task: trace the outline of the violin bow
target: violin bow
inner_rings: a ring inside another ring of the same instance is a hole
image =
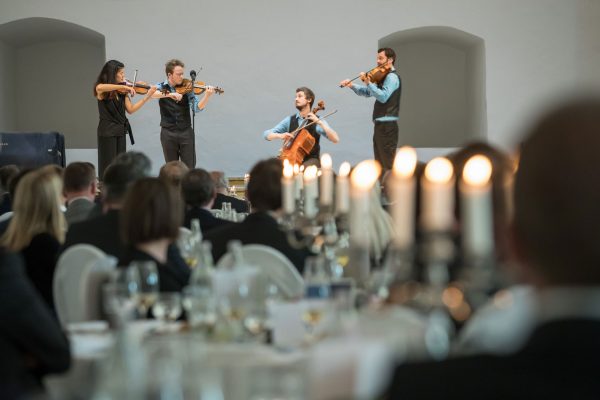
[[[377,66],[364,73],[367,74],[381,67],[382,66]],[[360,78],[360,75],[357,76],[349,81],[348,83],[352,82],[357,79]],[[342,88],[346,86],[345,85],[341,85],[338,87]]]

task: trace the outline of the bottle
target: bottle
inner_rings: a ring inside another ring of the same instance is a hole
[[[212,255],[212,246],[210,242],[205,241],[199,244],[198,264],[191,274],[189,283],[199,295],[210,297],[213,295],[214,290],[213,285],[214,263]]]

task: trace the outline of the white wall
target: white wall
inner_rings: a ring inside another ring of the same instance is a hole
[[[583,0],[487,0],[483,1],[403,0],[343,0],[269,1],[265,0],[217,2],[208,0],[142,1],[18,0],[4,0],[0,5],[0,23],[35,16],[63,19],[97,31],[106,37],[106,57],[123,60],[130,72],[134,67],[140,70],[140,78],[152,81],[163,80],[163,63],[172,56],[184,59],[189,69],[204,66],[198,78],[223,87],[227,91],[221,97],[216,96],[198,119],[198,164],[203,167],[223,169],[230,174],[241,175],[258,159],[276,154],[279,144],[264,142],[260,133],[293,112],[294,88],[303,85],[311,87],[330,109],[340,109],[330,122],[342,137],[339,145],[323,144],[323,150],[331,152],[337,166],[344,159],[354,162],[372,156],[370,116],[373,101],[355,96],[348,90],[336,87],[338,82],[374,65],[378,40],[393,32],[424,26],[448,26],[473,34],[484,39],[486,59],[487,127],[489,140],[507,147],[518,138],[524,125],[543,102],[580,84],[596,84],[600,63],[597,39],[600,35],[598,2]],[[146,152],[153,158],[156,171],[162,161],[158,132],[158,104],[149,104],[130,119],[139,140],[135,148]],[[305,16],[299,17],[300,10],[310,10]]]
[[[14,60],[15,58],[15,53],[12,47],[6,45],[0,41],[0,132],[13,131],[17,130],[16,117],[15,97],[16,93],[15,82],[16,84],[15,73],[16,73]]]

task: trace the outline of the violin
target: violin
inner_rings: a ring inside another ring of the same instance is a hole
[[[288,159],[291,164],[296,164],[300,165],[303,163],[304,159],[312,150],[316,142],[316,140],[306,128],[316,122],[312,122],[308,123],[308,119],[306,119],[301,126],[300,126],[292,133],[293,137],[284,142],[283,146],[280,150],[279,159],[283,160]],[[315,108],[313,108],[312,113],[316,115],[317,111],[325,110],[325,104],[323,100],[320,100]]]
[[[220,94],[224,93],[224,90],[222,88],[215,86],[207,85],[203,82],[199,81],[192,82],[191,80],[187,79],[183,79],[182,83],[175,87],[176,92],[183,95],[192,92],[196,95],[203,93],[206,89],[210,88],[214,89],[215,93]],[[163,93],[168,94],[168,87],[163,88]]]
[[[118,84],[130,87],[133,87],[136,93],[139,94],[147,94],[151,87],[151,86],[146,83],[146,82],[141,81],[137,81],[134,83],[128,80],[123,81],[125,82],[118,83]]]
[[[371,82],[375,84],[380,84],[385,78],[392,69],[392,65],[388,63],[380,66],[377,66],[369,70],[366,74],[366,78]],[[349,81],[348,83],[353,81],[359,78],[364,81],[361,77],[361,75],[359,75]],[[340,85],[340,87],[344,87],[344,85]]]

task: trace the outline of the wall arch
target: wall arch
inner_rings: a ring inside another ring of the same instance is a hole
[[[486,92],[485,87],[485,48],[483,39],[469,33],[450,27],[431,26],[405,30],[393,33],[380,39],[378,43],[379,47],[389,47],[395,50],[397,57],[396,66],[402,79],[402,96],[399,125],[400,131],[400,145],[407,144],[417,147],[457,147],[471,140],[485,140],[487,136]]]
[[[65,141],[68,148],[96,148],[97,105],[92,95],[92,84],[105,60],[105,39],[103,35],[80,25],[57,19],[35,17],[13,21],[0,25],[0,77],[4,77],[0,82],[0,101],[7,106],[0,120],[0,130],[27,131],[57,131],[65,134]]]

